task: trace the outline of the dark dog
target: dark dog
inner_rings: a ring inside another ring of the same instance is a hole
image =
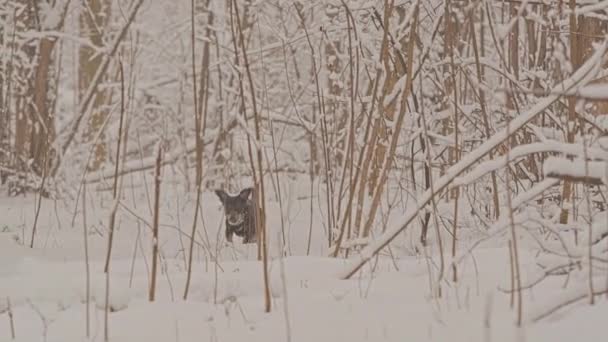
[[[245,188],[237,196],[232,196],[221,190],[215,190],[215,192],[220,199],[223,205],[226,221],[226,227],[225,232],[227,241],[232,243],[232,235],[234,234],[242,238],[244,244],[253,243],[257,242],[256,215],[256,207],[253,199],[248,199],[253,192],[253,188]]]

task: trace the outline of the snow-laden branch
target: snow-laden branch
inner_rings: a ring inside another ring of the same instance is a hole
[[[510,152],[507,161],[507,154],[493,160],[482,162],[471,172],[455,179],[452,185],[466,185],[476,181],[486,174],[498,170],[507,166],[507,162],[511,162],[531,154],[542,153],[561,153],[568,156],[583,157],[585,154],[589,159],[594,160],[608,161],[608,152],[598,148],[593,148],[587,147],[585,152],[585,148],[582,144],[564,143],[552,140],[548,140],[543,142],[521,145],[514,148]]]
[[[564,13],[565,15],[569,15],[573,12],[577,15],[582,15],[595,12],[602,11],[608,11],[608,1],[605,0],[594,4],[588,4],[582,5],[573,11],[570,9],[565,9]]]
[[[152,169],[155,165],[155,156],[151,156],[140,160],[131,160],[125,163],[123,169],[118,173],[121,175]],[[185,148],[179,147],[165,154],[162,161],[162,165],[170,164],[174,162],[185,154],[193,153],[196,149],[195,142],[194,140],[186,144]],[[114,177],[114,170],[110,167],[88,174],[85,179],[85,183],[91,183]],[[223,130],[216,130],[207,134],[206,135],[203,140],[203,146],[206,146],[214,142],[226,132],[238,125],[235,119]]]
[[[592,184],[608,184],[608,162],[603,162],[589,161],[586,163],[581,159],[570,160],[565,158],[549,157],[544,163],[543,169],[545,177],[564,179]]]
[[[538,102],[527,111],[518,116],[510,122],[506,128],[498,132],[447,170],[445,174],[437,180],[432,188],[424,192],[419,198],[416,208],[407,213],[401,226],[396,226],[386,230],[378,239],[364,248],[358,256],[348,264],[341,276],[345,280],[353,275],[368,261],[377,253],[386,246],[398,235],[405,230],[408,226],[426,206],[429,202],[451,183],[455,178],[511,136],[515,132],[520,129],[535,117],[546,109],[560,97],[556,95],[550,95]],[[592,56],[570,77],[554,88],[556,90],[568,90],[582,82],[588,82],[598,71],[597,66],[603,63],[607,47],[607,42],[605,39]]]
[[[567,290],[562,291],[559,295],[552,297],[544,303],[532,307],[532,308],[529,312],[529,321],[533,322],[537,322],[547,317],[565,307],[589,297],[589,286],[586,282],[589,280],[578,282],[577,286]],[[605,277],[596,277],[594,280],[594,295],[598,295],[608,293],[608,288]]]
[[[512,203],[513,209],[515,209],[524,204],[530,201],[540,195],[545,191],[550,188],[558,184],[561,181],[557,179],[546,179],[536,184],[531,188],[527,191],[519,195],[513,199]]]
[[[546,96],[550,94],[556,95],[567,96],[571,96],[584,99],[591,100],[608,100],[608,84],[590,84],[565,91],[560,89],[555,90],[555,89],[548,92],[543,90],[532,89],[528,89],[521,87],[517,90],[520,92],[525,94],[529,94],[539,96]],[[506,88],[500,88],[496,90],[498,91],[506,93],[512,93],[513,90]]]
[[[108,51],[94,44],[88,39],[65,33],[58,30],[49,30],[45,31],[31,31],[21,32],[15,35],[23,39],[25,43],[32,41],[40,40],[45,39],[61,39],[65,41],[69,40],[77,44],[81,47],[86,47],[92,50],[97,54],[104,54]]]
[[[542,219],[533,219],[542,225],[550,229],[556,238],[556,240],[539,240],[538,243],[546,255],[538,259],[537,262],[542,268],[550,268],[564,263],[564,258],[571,260],[581,260],[588,257],[590,247],[593,259],[604,263],[608,263],[608,251],[605,243],[608,239],[608,214],[604,212],[593,217],[590,228],[589,224],[575,223],[569,224],[571,229],[590,229],[590,234],[581,234],[576,242],[564,237],[561,232],[555,231],[553,222],[547,221],[542,223]]]
[[[503,214],[496,222],[491,225],[485,233],[485,236],[472,243],[468,248],[456,258],[448,261],[448,264],[458,264],[462,262],[464,258],[471,254],[474,249],[483,242],[498,235],[506,230],[511,224],[508,214]],[[543,192],[555,185],[557,185],[560,181],[556,179],[546,179],[536,184],[529,190],[515,197],[512,202],[512,210],[516,210],[521,206],[539,195]],[[524,211],[523,213],[514,215],[513,224],[517,226],[529,222],[532,218],[529,212]]]

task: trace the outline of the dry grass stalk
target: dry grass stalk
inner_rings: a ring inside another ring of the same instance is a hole
[[[7,304],[7,313],[9,321],[11,339],[14,340],[16,339],[16,333],[15,328],[14,319],[10,298],[8,297],[6,298]]]
[[[90,301],[91,297],[90,292],[91,290],[89,253],[88,236],[87,220],[86,211],[86,184],[82,181],[82,208],[83,230],[84,253],[85,271],[85,312],[86,310],[85,319],[86,321],[85,324],[86,335],[88,339],[90,336]]]
[[[125,90],[124,79],[124,74],[122,62],[121,61],[119,67],[121,86],[121,108],[118,132],[118,139],[115,160],[115,165],[112,191],[113,191],[114,208],[111,212],[110,219],[107,251],[104,269],[105,274],[109,272],[110,260],[112,252],[116,214],[120,195],[119,192],[119,171],[121,163],[120,162],[121,158],[120,156],[123,139],[127,139],[125,134],[123,138],[123,133],[125,121],[125,101],[124,94]]]
[[[37,205],[36,205],[34,221],[32,229],[32,233],[30,241],[30,248],[34,248],[34,242],[36,234],[38,221],[41,208],[43,195],[45,191],[44,187],[46,183],[48,172],[47,173],[48,168],[46,166],[48,162],[48,153],[46,153],[44,162],[45,166],[43,167],[43,175],[38,193]]]
[[[456,68],[454,60],[454,51],[457,47],[455,43],[456,39],[457,29],[452,19],[453,14],[451,10],[450,1],[446,1],[446,12],[449,18],[445,20],[446,30],[446,49],[449,56],[450,64],[450,81],[446,91],[446,95],[453,91],[453,99],[447,99],[448,103],[452,102],[454,118],[454,147],[450,156],[451,164],[457,163],[460,159],[460,127],[458,97],[456,78]],[[453,189],[454,208],[452,234],[452,247],[451,245],[452,258],[456,257],[457,236],[460,190],[458,186]],[[457,282],[458,278],[457,267],[454,262],[452,265],[452,281]],[[468,19],[472,22],[471,18]]]
[[[157,266],[159,257],[159,223],[160,201],[160,189],[162,180],[161,176],[162,156],[162,147],[159,143],[156,161],[155,179],[154,214],[152,226],[153,234],[152,257],[152,262],[151,281],[149,293],[149,301],[154,301],[156,292]]]
[[[115,228],[115,223],[123,187],[122,177],[119,176],[120,172],[120,167],[125,164],[129,128],[129,124],[126,109],[124,70],[122,61],[119,59],[120,92],[121,92],[120,103],[120,117],[118,133],[118,139],[115,160],[114,180],[112,189],[113,193],[113,202],[110,214],[109,227],[108,245],[106,253],[106,260],[104,269],[105,277],[105,296],[104,319],[104,340],[109,342],[109,318],[110,274],[111,255]],[[121,148],[123,149],[121,154]]]
[[[299,17],[304,30],[308,45],[311,52],[312,72],[313,76],[314,76],[315,88],[316,105],[320,113],[321,140],[323,149],[323,160],[325,168],[325,177],[327,186],[326,191],[326,199],[327,223],[326,223],[328,231],[328,246],[331,246],[333,242],[333,230],[335,227],[335,217],[333,213],[333,191],[331,187],[330,167],[326,128],[325,113],[322,91],[318,74],[315,70],[318,70],[315,50],[311,40],[302,9],[294,3],[294,7]]]
[[[477,80],[480,84],[484,79],[483,69],[480,62],[480,56],[484,52],[479,49],[475,32],[474,22],[471,17],[470,24],[470,30],[473,50],[474,54]],[[488,115],[487,106],[483,89],[479,89],[479,98],[482,115],[483,126],[486,137],[491,137],[491,132]],[[492,191],[494,206],[494,218],[497,219],[500,217],[500,206],[496,173],[491,172]],[[493,157],[493,152],[490,152],[489,157],[491,160]],[[482,44],[485,37],[481,34],[481,38]]]
[[[518,240],[515,223],[512,202],[511,183],[510,185],[511,177],[511,173],[506,171],[506,183],[505,185],[507,194],[508,216],[511,229],[511,242],[510,246],[512,251],[511,265],[512,275],[512,283],[515,282],[515,294],[517,306],[517,325],[521,326],[523,318],[523,302],[521,272],[518,247]],[[510,144],[507,144],[507,165],[509,162]],[[507,132],[510,133],[510,123],[507,123]]]
[[[380,172],[380,177],[374,194],[366,223],[364,227],[363,237],[368,237],[378,209],[383,191],[385,186],[392,163],[394,159],[398,141],[401,134],[401,130],[408,106],[408,99],[411,93],[413,82],[413,72],[414,50],[416,31],[418,20],[419,10],[418,3],[416,3],[410,29],[409,39],[407,49],[407,64],[406,69],[408,72],[405,85],[405,89],[402,91],[399,115],[396,122],[388,153],[384,159],[383,166]]]
[[[192,227],[190,239],[186,281],[184,290],[183,299],[187,299],[191,281],[192,268],[194,248],[194,239],[196,232],[198,220],[199,208],[201,199],[202,171],[202,159],[203,147],[201,133],[201,124],[202,120],[199,114],[199,101],[196,84],[197,78],[195,56],[196,39],[195,32],[195,1],[191,0],[191,5],[191,51],[192,51],[191,62],[193,74],[193,96],[194,108],[195,130],[196,160],[196,197]]]
[[[268,264],[268,254],[265,211],[265,195],[264,176],[262,160],[262,155],[260,119],[257,107],[257,103],[254,84],[247,53],[244,36],[239,14],[238,4],[234,1],[234,11],[236,18],[240,44],[243,54],[244,64],[251,94],[254,117],[255,133],[257,156],[257,167],[259,178],[259,183],[256,182],[254,195],[256,204],[258,209],[258,214],[256,218],[260,221],[257,227],[260,232],[261,240],[257,241],[261,249],[263,268],[265,307],[265,312],[271,312],[271,300],[269,283]],[[255,170],[252,158],[252,169]]]
[[[573,70],[575,70],[579,67],[581,62],[579,50],[579,45],[577,27],[577,18],[574,12],[569,15],[569,23],[570,55],[570,60]],[[566,127],[566,139],[568,143],[574,143],[576,128],[575,126],[577,122],[576,105],[577,98],[569,97],[568,100],[568,124]],[[560,215],[560,224],[567,224],[569,217],[569,209],[564,207],[568,201],[573,198],[573,184],[568,180],[563,182],[562,199],[562,209]],[[574,11],[576,4],[576,0],[569,0],[569,8]],[[575,240],[577,240],[577,235],[575,235]],[[576,229],[574,234],[577,234]]]
[[[376,125],[372,115],[375,111],[375,106],[377,102],[377,96],[381,77],[384,71],[379,62],[378,65],[375,78],[373,82],[372,99],[363,140],[367,142],[360,151],[357,165],[361,165],[355,171],[355,175],[351,184],[352,189],[350,192],[343,220],[340,227],[340,233],[333,247],[333,256],[337,257],[343,240],[345,227],[347,222],[346,218],[350,217],[353,206],[353,202],[355,194],[355,185],[359,183],[357,204],[358,203],[355,219],[354,227],[356,232],[362,235],[362,231],[359,229],[362,217],[363,203],[365,196],[365,184],[367,184],[369,166],[375,144],[376,134],[372,134],[370,139],[370,133],[376,129],[371,127],[373,122]],[[390,13],[390,8],[388,5],[388,0],[385,0],[385,21],[379,61],[383,60],[388,53],[388,17]],[[366,145],[371,150],[365,149]]]

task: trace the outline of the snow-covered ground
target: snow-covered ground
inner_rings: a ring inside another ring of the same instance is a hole
[[[608,303],[603,297],[593,306],[583,301],[559,311],[538,322],[530,322],[532,317],[556,302],[562,295],[565,278],[549,279],[523,295],[524,326],[520,329],[515,326],[516,311],[510,308],[510,295],[502,290],[510,287],[509,255],[505,244],[498,241],[479,246],[458,268],[458,283],[443,281],[441,298],[431,296],[429,283],[437,279],[437,248],[429,248],[430,258],[407,252],[408,248],[394,248],[369,264],[351,280],[341,280],[339,276],[349,261],[325,257],[327,250],[319,207],[315,207],[310,255],[306,255],[310,218],[309,199],[293,196],[283,209],[287,256],[280,259],[281,223],[278,203],[269,201],[271,313],[264,313],[262,265],[255,260],[255,247],[243,246],[237,238],[232,246],[223,242],[222,214],[219,202],[212,192],[204,192],[202,209],[204,225],[199,224],[190,293],[187,300],[182,300],[186,276],[186,251],[189,239],[178,231],[189,234],[192,223],[192,200],[168,194],[163,197],[160,234],[161,260],[155,302],[148,302],[149,275],[151,252],[151,233],[146,224],[152,221],[145,193],[136,195],[125,188],[125,198],[120,207],[111,265],[109,330],[110,342],[219,341],[584,341],[604,341]],[[93,201],[87,201],[87,232],[91,281],[90,306],[90,339],[86,338],[87,306],[82,210],[78,210],[73,221],[74,203],[48,200],[42,202],[33,249],[29,248],[36,205],[35,197],[0,198],[0,341],[11,341],[11,320],[17,342],[44,341],[53,342],[104,341],[105,276],[103,271],[107,240],[106,230],[111,202],[89,194]],[[532,251],[521,250],[522,279],[531,279],[538,271]],[[398,243],[407,246],[406,237]]]

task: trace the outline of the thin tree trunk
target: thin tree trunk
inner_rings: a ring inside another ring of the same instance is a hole
[[[80,26],[80,35],[88,38],[92,45],[100,49],[104,47],[104,32],[110,13],[110,7],[109,3],[102,0],[91,0],[82,2],[79,20]],[[79,51],[79,70],[78,74],[79,92],[79,99],[82,104],[85,101],[88,89],[93,81],[98,70],[102,65],[104,56],[93,49],[83,45]],[[92,102],[91,111],[92,111],[85,138],[90,142],[94,139],[99,131],[102,127],[108,112],[103,106],[110,103],[111,92],[108,90],[98,90],[94,95]],[[89,171],[96,171],[104,164],[107,159],[107,148],[105,140],[105,134],[102,134],[95,146],[94,154],[89,167]]]

